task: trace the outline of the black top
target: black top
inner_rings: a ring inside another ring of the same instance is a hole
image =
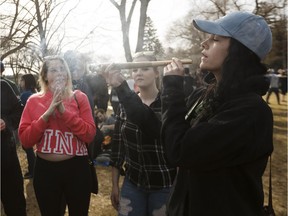
[[[12,85],[13,83],[9,82],[1,77],[1,117],[5,122],[6,126],[5,130],[1,131],[1,162],[2,164],[7,163],[8,159],[10,159],[6,157],[11,157],[9,153],[14,152],[15,148],[15,141],[13,135],[13,131],[18,128],[19,123],[23,109],[23,106],[19,97],[16,95]],[[15,85],[14,88],[18,88]]]
[[[120,169],[121,169],[125,161],[126,176],[133,184],[144,189],[153,190],[171,187],[176,173],[176,169],[169,165],[165,156],[163,146],[160,142],[161,118],[161,107],[160,94],[150,106],[143,104],[139,96],[129,88],[127,82],[123,82],[120,86],[115,89],[118,95],[120,103],[120,112],[117,114],[112,147],[112,165]]]
[[[212,116],[206,121],[202,121],[191,127],[190,122],[185,120],[185,116],[191,107],[186,107],[183,91],[183,78],[179,76],[165,76],[163,80],[162,109],[163,124],[162,131],[162,138],[165,148],[165,152],[170,163],[179,167],[179,172],[176,178],[176,184],[167,208],[168,216],[199,216],[219,215],[224,216],[251,216],[262,215],[264,195],[263,196],[262,178],[267,162],[268,157],[273,150],[273,118],[271,110],[260,95],[248,90],[241,95],[236,96],[220,105]],[[191,98],[197,102],[198,94]]]
[[[12,87],[13,91],[18,98],[20,97],[20,92],[16,84],[12,81],[6,78],[1,76],[1,79],[5,81]]]

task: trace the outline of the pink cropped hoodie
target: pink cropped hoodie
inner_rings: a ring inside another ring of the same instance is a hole
[[[50,116],[48,122],[45,122],[42,117],[41,117],[51,104],[53,97],[53,93],[50,91],[44,94],[34,94],[28,99],[21,118],[19,128],[19,138],[24,148],[28,148],[33,146],[36,144],[36,152],[46,153],[72,155],[79,156],[87,155],[87,149],[85,144],[88,144],[93,140],[96,133],[96,128],[87,96],[77,89],[74,93],[76,99],[73,97],[63,101],[65,108],[63,115],[57,110],[55,110],[54,114]]]

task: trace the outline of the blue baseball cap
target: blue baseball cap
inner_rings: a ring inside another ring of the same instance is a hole
[[[272,47],[272,34],[270,28],[267,23],[263,17],[246,12],[233,12],[226,15],[215,21],[211,21],[195,19],[194,18],[193,23],[194,27],[203,32],[211,34],[230,37],[235,39],[244,45],[252,51],[262,60],[268,54]]]

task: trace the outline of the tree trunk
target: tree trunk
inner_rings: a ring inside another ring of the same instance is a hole
[[[147,16],[147,11],[150,0],[140,0],[141,2],[140,13],[140,17],[138,31],[138,37],[136,49],[136,52],[142,51],[143,49],[143,44],[144,32]]]
[[[46,41],[45,32],[43,26],[43,24],[40,12],[40,8],[39,1],[37,0],[35,0],[35,4],[37,19],[38,26],[39,30],[40,40],[40,44],[42,55],[42,57],[45,57],[47,54],[47,45]]]

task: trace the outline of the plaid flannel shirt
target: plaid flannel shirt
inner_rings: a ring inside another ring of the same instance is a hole
[[[166,188],[172,186],[176,172],[176,168],[168,165],[164,152],[163,146],[160,142],[161,116],[161,106],[160,93],[153,103],[149,107],[143,103],[137,94],[127,89],[128,85],[125,81],[121,86],[116,89],[120,102],[119,108],[114,131],[114,136],[112,148],[112,161],[111,165],[121,169],[124,164],[125,170],[125,176],[133,183],[139,187],[151,190]]]

